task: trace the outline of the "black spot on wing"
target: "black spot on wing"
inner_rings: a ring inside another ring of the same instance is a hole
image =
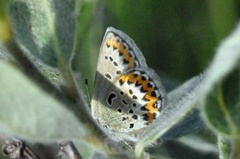
[[[133,128],[134,126],[134,124],[132,122],[129,126],[129,128]]]
[[[113,58],[111,56],[109,57],[110,61],[113,61]]]
[[[121,73],[122,72],[118,70],[117,69],[116,74],[120,75]]]
[[[109,105],[112,105],[114,98],[116,98],[116,94],[112,93],[110,93],[108,97],[107,101]]]
[[[133,94],[133,92],[130,88],[129,90],[129,93],[132,94]]]
[[[114,66],[118,66],[118,63],[114,61],[114,63],[113,61]]]
[[[128,104],[126,100],[122,99],[122,101],[126,106]]]
[[[119,82],[119,83],[121,87],[124,83],[122,79],[120,79]]]
[[[138,119],[138,116],[137,115],[133,115],[132,118],[136,120]]]
[[[109,74],[107,73],[106,72],[105,77],[111,80],[112,78],[113,77]]]
[[[133,109],[129,109],[129,113],[132,114],[134,113]]]
[[[117,111],[120,113],[122,112],[122,109],[120,107]]]
[[[137,100],[138,99],[136,95],[134,95],[133,94],[132,99]]]

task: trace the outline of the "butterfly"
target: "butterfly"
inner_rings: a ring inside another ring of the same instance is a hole
[[[94,90],[91,102],[91,109],[93,117],[105,128],[120,140],[137,141],[144,129],[151,124],[154,120],[160,116],[162,110],[166,104],[167,100],[167,96],[164,88],[159,78],[155,72],[147,66],[145,59],[142,53],[131,38],[123,32],[112,27],[108,27],[102,42],[97,63],[96,75],[95,76]]]

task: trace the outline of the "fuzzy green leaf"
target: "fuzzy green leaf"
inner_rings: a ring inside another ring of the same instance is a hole
[[[240,54],[240,25],[238,25],[237,29],[227,38],[224,40],[218,49],[213,61],[209,68],[207,70],[207,75],[205,84],[201,91],[202,95],[205,100],[204,109],[204,116],[208,124],[215,132],[220,133],[234,137],[239,137],[240,131],[240,95],[240,74],[239,70]],[[220,84],[221,80],[223,82]]]
[[[186,114],[184,115],[183,119],[182,119],[171,128],[162,136],[159,138],[157,142],[161,142],[162,143],[167,141],[168,140],[174,139],[181,136],[185,135],[194,131],[204,126],[204,124],[199,111],[197,108],[194,108]],[[186,95],[193,90],[194,86],[195,87],[202,82],[199,83],[199,79],[203,79],[205,77],[193,77],[169,93],[168,92],[169,103],[177,103],[182,100],[185,99]],[[194,100],[191,102],[195,102]],[[167,107],[166,112],[168,109]]]
[[[213,92],[209,94],[207,98],[206,99],[206,105],[204,108],[205,113],[205,117],[207,121],[210,126],[215,132],[220,133],[234,137],[240,137],[240,114],[240,91],[239,87],[240,87],[239,83],[240,79],[240,74],[239,70],[235,70],[226,78],[222,81],[221,86],[220,84],[216,87],[215,87]]]
[[[240,25],[239,23],[235,31],[224,40],[223,41],[220,45],[217,50],[217,52],[213,60],[213,61],[207,70],[207,74],[206,82],[204,86],[201,91],[203,96],[210,92],[212,88],[235,68],[236,68],[239,63],[240,59]]]
[[[66,138],[71,139],[78,138],[85,134],[85,132],[80,123],[73,114],[51,96],[43,91],[33,83],[25,76],[21,73],[14,67],[7,63],[0,60],[0,100],[0,133],[3,134],[13,135],[24,138],[30,140],[46,140],[48,141],[58,139]]]
[[[0,60],[6,60],[4,61],[13,60],[13,58],[6,49],[0,41]]]
[[[239,152],[240,144],[240,104],[240,74],[239,70],[240,54],[240,25],[238,25],[235,31],[228,37],[223,41],[218,49],[213,61],[210,66],[207,70],[207,74],[204,85],[201,90],[200,98],[204,100],[203,105],[204,118],[208,126],[218,135],[223,136],[219,140],[219,146],[220,156],[222,159],[229,158],[239,158],[240,156]]]
[[[67,64],[71,58],[74,47],[75,40],[76,22],[76,0],[70,0],[62,1],[54,0],[50,1],[46,0],[14,0],[10,2],[9,10],[12,27],[16,38],[22,49],[26,52],[30,54],[35,56],[47,64],[54,66],[58,65]]]

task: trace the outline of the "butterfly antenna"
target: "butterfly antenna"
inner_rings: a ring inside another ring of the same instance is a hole
[[[88,82],[88,79],[85,79],[85,83],[87,95],[87,99],[90,104],[91,101],[90,94]]]

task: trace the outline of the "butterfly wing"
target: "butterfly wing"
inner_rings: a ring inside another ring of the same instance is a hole
[[[166,101],[166,94],[160,80],[153,70],[149,69],[141,52],[131,38],[124,33],[113,28],[108,28],[105,34],[100,50],[96,73],[94,91],[92,99],[92,113],[99,123],[122,138],[131,140],[137,136],[140,130],[144,128],[152,122],[159,114],[159,112]]]
[[[127,35],[121,31],[113,28],[114,27],[108,27],[106,31],[100,50],[99,55],[97,67],[97,72],[98,72],[105,77],[110,81],[113,82],[124,72],[132,68],[147,67],[145,59],[142,54],[140,50],[136,45],[132,39]],[[97,76],[96,79],[97,81]]]
[[[112,86],[116,80],[120,77],[122,73],[132,68],[141,67],[147,67],[145,60],[141,52],[132,39],[122,32],[112,27],[108,27],[106,31],[100,50],[97,65],[96,73],[95,78],[94,89],[91,106],[92,106],[92,113],[94,117],[98,119],[98,116],[102,114],[102,107],[104,107],[106,103],[106,98],[108,91]]]

